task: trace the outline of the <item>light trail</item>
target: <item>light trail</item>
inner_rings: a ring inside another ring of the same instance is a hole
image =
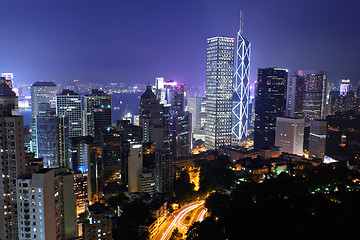
[[[204,220],[205,215],[207,211],[207,208],[205,208],[200,215],[198,221],[201,222]]]
[[[200,202],[200,203],[193,204],[189,206],[186,207],[178,212],[165,232],[162,237],[161,240],[163,240],[167,239],[168,235],[171,233],[174,226],[178,221],[178,220],[183,218],[187,213],[200,206],[204,204],[204,202]],[[187,229],[186,226],[185,228]]]

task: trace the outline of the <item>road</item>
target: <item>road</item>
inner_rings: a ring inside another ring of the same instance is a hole
[[[162,228],[157,236],[152,239],[155,240],[166,240],[170,238],[171,234],[175,227],[181,228],[179,229],[182,233],[186,233],[187,230],[189,226],[191,226],[194,222],[198,221],[202,221],[205,215],[206,211],[205,207],[204,206],[204,201],[198,201],[187,205],[183,207],[177,211],[173,213],[173,215],[168,218],[163,225]],[[190,216],[190,220],[186,221],[185,220],[186,216]]]

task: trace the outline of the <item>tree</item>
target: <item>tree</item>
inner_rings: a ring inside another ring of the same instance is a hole
[[[181,171],[180,173],[180,177],[176,180],[174,182],[174,189],[175,197],[178,201],[182,202],[183,201],[191,201],[193,198],[195,194],[194,187],[196,186],[190,182],[190,178],[188,173],[185,171]]]

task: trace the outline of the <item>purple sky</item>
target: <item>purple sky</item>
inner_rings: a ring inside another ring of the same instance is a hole
[[[205,82],[206,50],[206,38],[216,36],[235,36],[239,26],[239,11],[243,10],[245,14],[244,34],[252,42],[251,71],[251,80],[256,79],[257,68],[278,66],[288,68],[291,72],[300,69],[323,69],[331,81],[338,81],[345,77],[357,82],[360,78],[360,19],[358,12],[360,5],[359,1],[293,0],[216,0],[121,0],[83,1],[77,0],[47,1],[23,1],[13,0],[1,2],[0,27],[1,31],[0,46],[0,72],[13,72],[15,76],[15,83],[22,82],[30,84],[38,80],[46,81],[69,82],[78,78],[82,82],[100,82],[153,83],[155,76],[161,76],[194,85],[201,85]]]

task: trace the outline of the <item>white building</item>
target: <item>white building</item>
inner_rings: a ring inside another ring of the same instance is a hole
[[[309,156],[310,158],[314,158],[314,157],[323,159],[325,154],[326,137],[327,127],[327,121],[323,120],[314,120],[310,121],[310,125],[309,146]]]
[[[64,169],[43,169],[33,174],[21,177],[17,181],[17,192],[18,196],[17,200],[18,206],[19,240],[35,239],[68,239],[76,237],[76,210],[74,192],[74,182],[73,175]]]
[[[282,148],[281,149],[282,152],[286,152],[291,154],[302,155],[303,153],[304,130],[304,119],[287,118],[283,117],[277,117],[276,122],[275,145]]]

